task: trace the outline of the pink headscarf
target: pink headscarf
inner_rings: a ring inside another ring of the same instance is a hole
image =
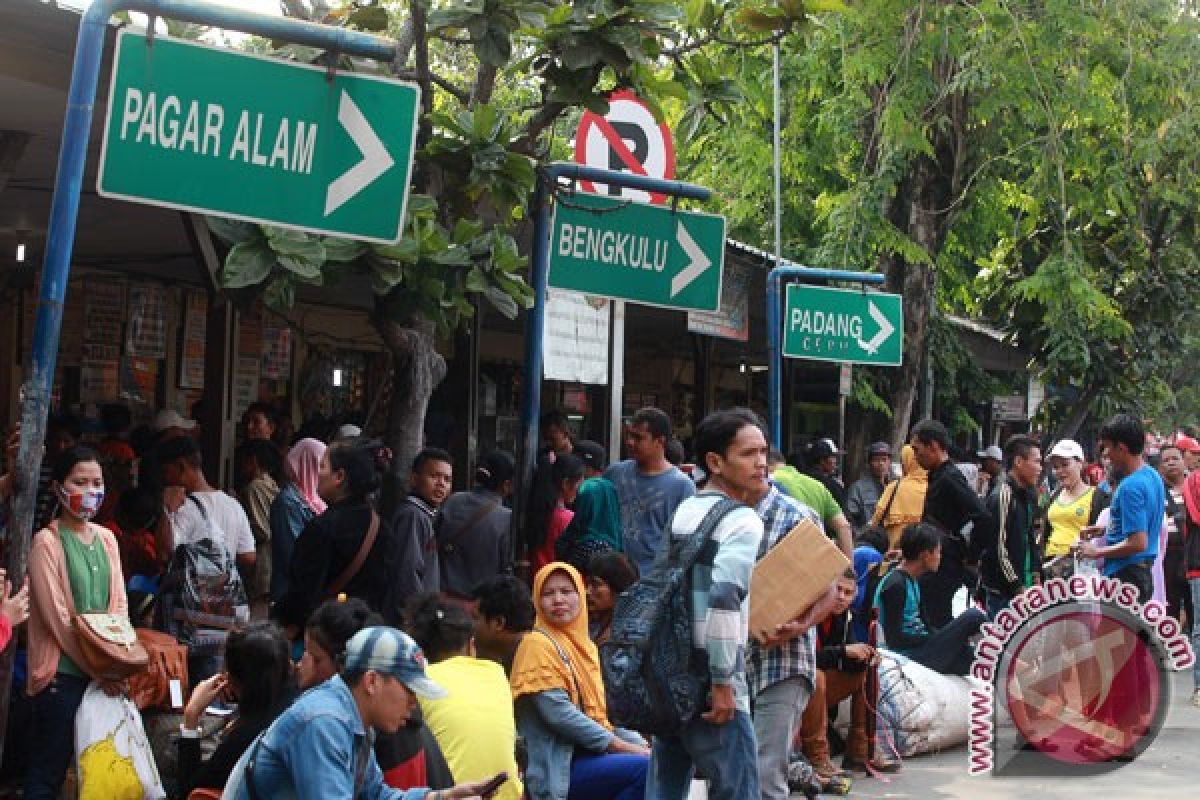
[[[320,497],[317,491],[319,464],[326,450],[326,445],[317,439],[306,438],[297,442],[287,454],[286,461],[288,474],[309,507],[318,515],[326,510],[327,504]]]

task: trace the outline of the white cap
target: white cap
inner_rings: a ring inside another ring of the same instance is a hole
[[[360,427],[352,424],[347,423],[340,426],[337,430],[333,440],[339,442],[356,438],[362,435],[362,431]]]
[[[1049,453],[1049,457],[1061,457],[1069,459],[1076,459],[1082,462],[1086,461],[1086,459],[1081,445],[1072,439],[1062,439],[1055,444]]]
[[[977,457],[984,459],[993,459],[999,462],[1003,462],[1004,458],[1002,449],[996,445],[992,445],[983,450],[977,451]]]
[[[153,427],[155,431],[159,432],[173,428],[185,430],[190,430],[196,427],[196,421],[183,418],[177,411],[170,409],[165,409],[158,412],[154,420]]]

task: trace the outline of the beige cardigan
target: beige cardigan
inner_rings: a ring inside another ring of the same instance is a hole
[[[31,595],[31,612],[28,631],[29,675],[27,689],[29,695],[37,694],[47,687],[55,677],[61,655],[65,653],[81,670],[86,670],[77,642],[72,620],[75,610],[63,549],[53,526],[39,531],[33,539],[29,560],[29,575]],[[115,537],[108,529],[94,523],[87,523],[102,542],[110,564],[109,613],[127,617],[128,609],[119,550]]]

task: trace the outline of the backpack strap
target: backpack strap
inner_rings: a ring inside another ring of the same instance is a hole
[[[326,592],[326,599],[336,598],[342,590],[360,571],[376,540],[380,523],[380,519],[374,508],[370,508],[370,521],[366,533],[360,546],[353,559],[335,579]]]
[[[677,547],[673,536],[674,514],[667,529],[671,538],[671,561],[687,572],[695,565],[723,518],[729,513],[745,505],[723,495],[706,514],[692,535],[680,542]]]

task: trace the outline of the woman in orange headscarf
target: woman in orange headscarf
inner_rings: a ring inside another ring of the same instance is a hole
[[[903,476],[886,487],[877,504],[871,524],[883,527],[888,533],[889,549],[896,549],[902,532],[908,526],[920,522],[923,515],[925,498],[928,487],[928,472],[916,462],[913,448],[907,444],[902,447]]]
[[[530,800],[643,800],[650,750],[643,744],[624,740],[608,721],[598,652],[589,635],[584,583],[578,571],[563,562],[551,562],[538,571],[532,588],[536,611],[535,629],[523,638],[515,656],[510,679],[514,699],[518,731],[527,743],[528,759],[525,781]]]

